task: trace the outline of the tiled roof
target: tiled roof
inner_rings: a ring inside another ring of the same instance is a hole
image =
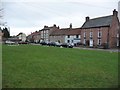
[[[68,32],[67,35],[76,35],[81,34],[81,29],[79,28],[74,28]]]
[[[36,35],[40,35],[42,33],[38,32],[34,32],[29,35],[27,36]]]
[[[54,31],[50,34],[51,36],[58,35],[65,35],[67,32],[67,30],[63,30],[59,29]]]
[[[68,28],[61,28],[63,29],[59,29],[54,31],[49,35],[54,36],[56,36],[59,35],[57,36],[62,35],[75,35],[80,34],[81,30],[80,28],[76,28],[72,29]]]
[[[88,20],[90,21],[85,22],[81,28],[90,28],[97,27],[110,26],[112,22],[112,15],[108,16],[106,16],[92,19]]]
[[[55,26],[49,26],[51,27],[45,26],[44,28],[39,31],[48,30],[49,30],[53,28]]]

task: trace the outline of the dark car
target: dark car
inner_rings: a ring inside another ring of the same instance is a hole
[[[20,41],[19,44],[28,44],[28,42]]]
[[[40,42],[41,45],[46,45],[48,44],[44,41]]]
[[[51,46],[56,46],[55,42],[50,42],[46,45]]]
[[[60,45],[63,47],[68,48],[73,48],[73,45],[66,43],[64,43]]]
[[[55,46],[60,47],[60,43],[56,42],[50,42],[46,45],[52,46]]]

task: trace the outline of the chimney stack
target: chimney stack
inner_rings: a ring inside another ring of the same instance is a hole
[[[56,27],[56,24],[52,25],[55,27]]]
[[[44,28],[44,29],[49,27],[45,25]]]
[[[89,21],[90,17],[89,19],[89,16],[86,17],[86,22]]]
[[[115,8],[113,11],[113,16],[118,16],[118,13]]]
[[[70,23],[70,29],[72,29],[72,23]]]
[[[58,30],[60,28],[58,25]]]

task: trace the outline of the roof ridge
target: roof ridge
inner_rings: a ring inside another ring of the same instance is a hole
[[[103,18],[110,17],[114,15],[109,15],[107,16],[103,16],[90,19],[91,20]]]
[[[90,20],[85,22],[82,26],[81,28],[88,28],[97,27],[110,26],[110,25],[112,21],[112,16],[114,15],[107,15],[109,16],[104,16],[91,19]]]

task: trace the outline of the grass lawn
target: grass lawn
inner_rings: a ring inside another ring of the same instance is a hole
[[[3,45],[3,52],[2,59],[3,57],[2,63],[3,67],[2,76],[3,88],[97,88],[95,87],[102,88],[108,88],[117,87],[118,83],[118,53],[112,53],[105,51],[85,50],[67,48],[49,47],[33,45],[27,45],[11,46]]]

